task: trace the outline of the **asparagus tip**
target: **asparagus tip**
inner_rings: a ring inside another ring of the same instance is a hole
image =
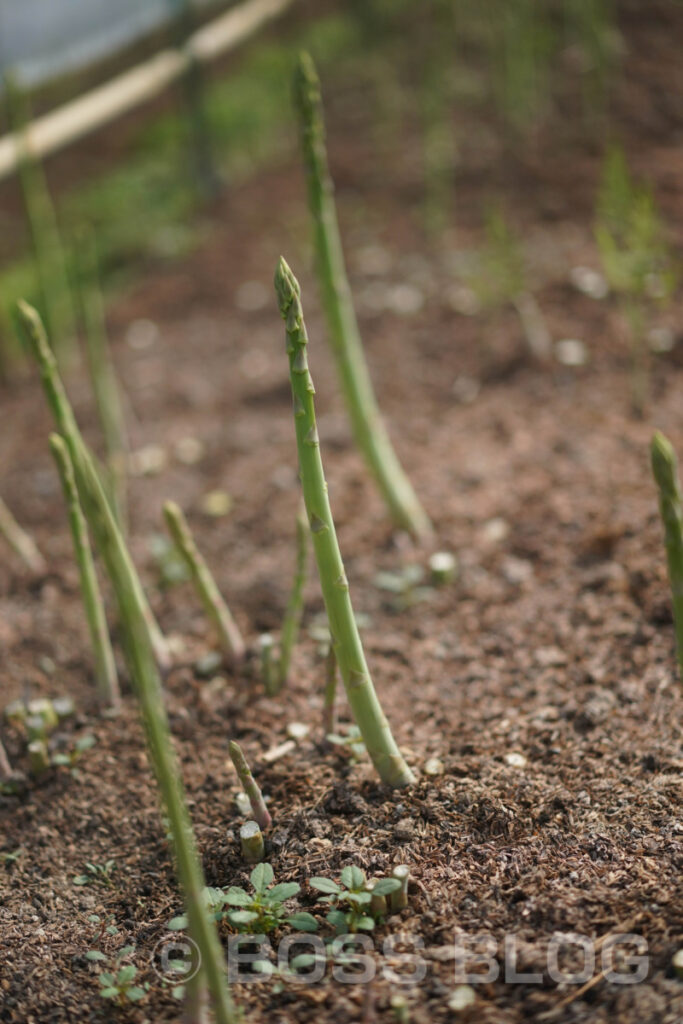
[[[651,444],[651,459],[653,474],[659,487],[667,490],[671,488],[672,481],[675,477],[677,461],[673,447],[665,435],[658,431],[653,436]]]

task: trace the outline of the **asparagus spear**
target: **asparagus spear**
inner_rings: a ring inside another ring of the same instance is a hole
[[[389,785],[404,786],[414,781],[412,774],[399,752],[373,686],[354,615],[328,497],[318,439],[313,398],[314,389],[306,357],[307,334],[300,299],[300,288],[286,262],[280,258],[275,277],[275,287],[281,314],[286,324],[286,341],[294,406],[294,417],[303,493],[334,650],[351,708],[370,756],[382,780]]]
[[[257,863],[262,862],[265,856],[265,848],[264,839],[260,827],[256,821],[248,821],[241,826],[239,834],[242,855],[247,863]]]
[[[327,162],[324,122],[319,81],[313,62],[308,54],[301,54],[294,76],[294,102],[299,120],[303,154],[308,178],[309,205],[314,223],[314,237],[318,278],[331,341],[356,443],[375,478],[384,499],[396,524],[420,537],[431,534],[431,525],[396,456],[378,406],[364,354],[347,277],[333,194],[333,186]]]
[[[175,502],[167,501],[163,509],[166,524],[172,539],[185,561],[207,614],[217,632],[221,646],[229,662],[234,665],[240,663],[245,655],[244,641],[227,605],[221,595],[213,577],[196,545],[186,520],[180,508]]]
[[[253,816],[261,829],[268,829],[272,823],[271,816],[266,806],[260,789],[253,776],[240,745],[235,741],[231,741],[229,745],[230,756],[243,788],[249,799]]]
[[[112,502],[121,529],[125,533],[126,515],[126,461],[129,445],[118,382],[109,347],[102,295],[99,283],[96,247],[94,237],[90,231],[82,230],[80,240],[79,251],[83,254],[80,265],[83,281],[81,288],[81,303],[85,327],[85,336],[89,370],[104,440],[111,485]]]
[[[325,681],[323,711],[323,736],[326,737],[335,732],[335,706],[337,682],[337,664],[334,645],[330,642],[325,661]]]
[[[79,500],[71,460],[65,443],[59,435],[53,433],[50,437],[50,447],[57,466],[67,507],[75,554],[78,566],[82,594],[95,657],[95,674],[100,700],[116,709],[120,703],[120,694],[117,674],[101,595],[98,583],[85,520]]]
[[[676,456],[672,445],[662,433],[656,431],[651,444],[651,459],[653,474],[659,490],[659,503],[660,513],[664,526],[669,575],[673,599],[673,612],[678,660],[682,679],[683,679],[683,523],[682,500]]]
[[[37,574],[45,573],[47,567],[44,559],[33,539],[18,523],[4,501],[0,497],[0,531],[16,554],[20,557],[31,571]]]
[[[58,428],[67,445],[82,506],[93,534],[98,551],[104,562],[113,586],[122,620],[126,617],[129,603],[146,624],[157,661],[162,669],[169,667],[170,661],[167,645],[150,608],[100,479],[92,456],[82,438],[64,388],[39,315],[28,303],[20,301],[17,306],[18,319],[40,369],[43,386]]]

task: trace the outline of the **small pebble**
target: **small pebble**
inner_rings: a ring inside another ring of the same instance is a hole
[[[502,517],[496,517],[483,524],[482,533],[484,542],[490,545],[494,545],[503,541],[508,535],[510,531],[508,523]]]
[[[456,557],[449,552],[442,551],[437,552],[430,556],[429,561],[429,568],[432,582],[438,585],[452,582],[456,577],[458,569],[458,563]]]
[[[448,1008],[456,1012],[461,1012],[474,1004],[476,1000],[475,990],[470,985],[460,985],[455,988],[448,1001]]]
[[[578,291],[594,299],[599,300],[606,298],[609,292],[609,287],[605,278],[599,271],[583,266],[573,267],[570,273],[570,281]]]
[[[527,760],[525,756],[519,753],[511,752],[505,755],[505,760],[508,765],[512,767],[522,768],[526,766]]]
[[[666,353],[672,351],[675,346],[676,338],[674,331],[670,327],[664,326],[660,326],[651,328],[647,335],[647,339],[649,347],[654,353]]]
[[[137,319],[130,324],[126,332],[125,339],[129,347],[135,350],[143,350],[151,347],[157,340],[160,333],[158,325],[148,319]]]
[[[310,726],[301,722],[292,722],[287,725],[287,734],[293,739],[298,741],[303,739],[310,731]]]
[[[444,764],[439,758],[431,758],[425,762],[423,771],[426,775],[433,776],[437,776],[444,773]]]
[[[134,477],[159,475],[166,466],[168,459],[167,452],[163,446],[156,444],[150,444],[130,453],[128,460],[129,473]]]
[[[586,346],[583,341],[577,339],[567,338],[556,341],[555,347],[555,355],[558,362],[565,366],[572,367],[577,367],[585,365],[588,361],[588,352]]]
[[[231,511],[233,504],[232,498],[227,492],[220,490],[214,490],[205,494],[201,503],[201,509],[207,515],[217,518],[225,516]]]
[[[215,651],[209,651],[198,659],[195,663],[194,668],[198,676],[202,678],[209,678],[213,676],[222,663],[222,655]]]
[[[195,465],[200,461],[205,452],[205,445],[200,439],[190,436],[179,438],[174,447],[174,453],[179,462],[187,466]]]

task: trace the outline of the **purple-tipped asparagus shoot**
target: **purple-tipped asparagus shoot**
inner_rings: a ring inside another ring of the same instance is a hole
[[[254,819],[262,830],[268,829],[273,822],[266,806],[260,789],[253,776],[240,745],[235,741],[231,741],[229,745],[229,753],[238,776],[245,792],[249,799]]]

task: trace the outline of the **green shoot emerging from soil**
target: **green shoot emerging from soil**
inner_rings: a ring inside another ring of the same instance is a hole
[[[230,756],[240,781],[249,800],[253,817],[261,829],[268,829],[273,822],[267,809],[260,789],[254,778],[241,748],[237,742],[231,741],[229,745]]]
[[[227,889],[208,888],[203,892],[206,905],[213,914],[216,921],[226,920],[240,932],[255,934],[267,934],[285,925],[297,931],[311,932],[317,930],[317,923],[314,917],[306,912],[289,913],[284,904],[299,893],[300,887],[296,882],[285,882],[274,885],[274,871],[268,863],[257,864],[251,873],[250,878],[253,894],[238,886],[232,886]],[[171,930],[185,929],[188,919],[183,915],[173,919],[168,926]],[[226,906],[232,909],[225,910]]]
[[[649,397],[649,360],[645,337],[645,321],[647,306],[654,301],[664,301],[669,297],[676,284],[675,268],[665,240],[663,224],[650,191],[631,179],[623,152],[616,147],[607,153],[598,199],[595,232],[605,275],[611,287],[620,297],[630,336],[632,371],[632,398],[634,413],[642,417]]]
[[[341,885],[326,877],[317,876],[310,879],[309,886],[324,894],[318,901],[331,907],[325,918],[333,926],[337,934],[344,934],[375,929],[376,916],[372,908],[374,898],[376,907],[380,899],[401,889],[401,880],[392,878],[374,879],[371,889],[364,872],[356,866],[346,866],[341,873]]]
[[[659,492],[659,501],[660,513],[664,527],[669,575],[673,600],[673,611],[679,667],[683,682],[683,521],[682,500],[677,461],[673,447],[664,435],[658,432],[653,437],[651,448],[651,458],[653,473]]]
[[[237,666],[245,657],[245,646],[240,632],[227,605],[219,591],[212,574],[196,545],[182,510],[175,502],[167,501],[164,505],[164,516],[168,530],[178,550],[184,559],[206,613],[216,632],[222,649],[229,664]]]
[[[306,349],[308,339],[301,306],[299,285],[285,261],[281,258],[275,277],[275,287],[281,314],[286,323],[286,347],[289,360],[296,436],[303,493],[334,651],[352,711],[374,765],[383,781],[391,786],[404,786],[414,782],[413,776],[397,747],[373,686],[355,619],[329,501],[320,451],[313,398],[314,388],[308,368]]]
[[[397,525],[419,536],[431,533],[431,525],[398,461],[382,418],[374,393],[363,349],[346,272],[326,151],[324,121],[318,76],[310,56],[302,54],[294,74],[294,103],[299,120],[303,154],[308,178],[309,204],[313,220],[317,271],[331,341],[356,443],[375,478],[384,499]]]
[[[98,982],[101,987],[100,994],[103,998],[116,1001],[122,1007],[128,1002],[133,1003],[138,1002],[146,996],[149,986],[147,982],[141,986],[134,983],[138,972],[135,965],[122,962],[135,951],[135,946],[129,945],[120,950],[118,954],[111,960],[104,954],[96,950],[88,951],[85,955],[89,961],[97,963],[109,963],[110,970],[101,972],[98,976]]]
[[[106,862],[99,864],[92,862],[85,862],[85,872],[73,877],[73,883],[78,886],[94,885],[109,888],[113,888],[115,883],[112,877],[116,870],[117,865],[114,859],[108,859]]]
[[[66,444],[59,435],[53,433],[50,437],[50,448],[56,463],[65,499],[79,573],[82,597],[94,652],[96,685],[101,702],[113,708],[118,708],[120,704],[120,693],[114,658],[103,604],[92,555],[86,522],[81,508],[72,465]]]

